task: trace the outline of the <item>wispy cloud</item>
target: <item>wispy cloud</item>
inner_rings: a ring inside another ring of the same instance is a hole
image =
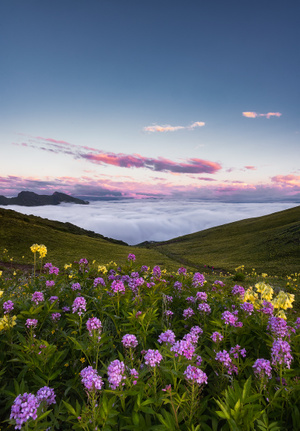
[[[250,166],[252,165],[248,166],[250,165],[246,166],[244,166],[245,169],[250,170],[255,170],[258,169],[254,166]]]
[[[265,114],[255,113],[257,112],[253,112],[249,111],[251,112],[243,112],[242,115],[247,118],[252,118],[263,117],[267,117],[265,118],[270,119],[272,117],[280,117],[282,114],[278,112],[269,112]]]
[[[144,127],[144,129],[143,130],[147,132],[172,132],[184,129],[191,130],[192,130],[198,127],[202,127],[205,126],[205,122],[198,122],[200,121],[192,123],[190,126],[183,126],[159,125],[155,125]]]
[[[271,178],[272,182],[278,183],[287,186],[298,186],[300,189],[300,176],[298,176],[290,174],[291,175],[278,175]]]
[[[59,154],[61,153],[72,156],[76,159],[83,159],[96,164],[116,166],[126,168],[144,168],[152,171],[161,172],[168,172],[180,174],[200,174],[205,173],[212,174],[220,170],[222,166],[218,163],[197,158],[191,158],[181,162],[177,162],[160,157],[158,158],[151,158],[136,154],[129,154],[106,152],[85,146],[79,146],[62,141],[46,138],[36,137],[35,141],[31,140],[30,144],[20,144]]]

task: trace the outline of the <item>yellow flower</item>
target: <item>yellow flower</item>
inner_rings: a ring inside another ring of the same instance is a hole
[[[8,315],[4,315],[4,316],[0,321],[0,331],[4,329],[5,330],[10,328],[16,325],[16,322],[17,316],[11,316],[11,317]]]
[[[85,362],[85,358],[83,357],[79,360],[83,363]]]
[[[40,246],[39,244],[39,248],[38,250],[40,257],[40,258],[44,258],[45,257],[47,253],[47,249],[45,245],[41,244]]]
[[[1,277],[3,272],[1,270],[0,273],[0,277]]]
[[[37,244],[33,244],[30,248],[33,253],[36,253],[39,249],[39,245]]]
[[[260,275],[264,278],[265,278],[269,275],[267,273],[263,273]]]
[[[100,272],[104,274],[106,274],[108,272],[107,269],[105,265],[99,265],[98,268],[98,272]]]
[[[295,295],[293,294],[287,293],[283,291],[280,291],[276,298],[272,301],[274,308],[283,308],[281,309],[286,310],[289,308],[293,308],[292,301],[293,303],[295,299]]]
[[[64,265],[64,269],[67,270],[67,269],[72,267],[72,266],[71,262],[70,264],[66,264]]]
[[[287,320],[287,318],[285,312],[283,310],[279,310],[277,314],[276,313],[276,317],[279,317],[284,319]]]

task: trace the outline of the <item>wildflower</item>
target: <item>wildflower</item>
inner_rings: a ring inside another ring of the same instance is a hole
[[[182,289],[182,283],[178,281],[177,280],[174,284],[173,288],[176,290],[181,291]]]
[[[30,248],[30,250],[34,253],[36,253],[39,249],[39,245],[37,244],[33,244]]]
[[[263,304],[263,308],[259,309],[258,311],[263,313],[264,314],[272,316],[274,311],[274,307],[272,303],[265,300],[264,299],[262,306]]]
[[[42,292],[36,291],[32,294],[32,298],[31,300],[37,305],[40,303],[38,302],[43,302],[44,300],[44,296]]]
[[[195,347],[193,343],[192,343],[190,339],[186,339],[188,340],[182,340],[178,341],[172,346],[170,350],[175,352],[175,353],[185,357],[190,360],[191,360],[194,355],[195,351]]]
[[[207,384],[207,375],[201,369],[196,367],[197,366],[188,365],[186,369],[183,374],[185,375],[187,379],[192,381],[192,383],[197,383],[198,385]]]
[[[36,397],[39,403],[44,402],[45,402],[47,406],[48,406],[52,404],[56,404],[55,398],[56,396],[54,392],[54,389],[44,386],[38,390]]]
[[[215,280],[213,284],[215,285],[219,285],[220,287],[224,287],[225,286],[224,282],[223,282],[219,280]]]
[[[91,319],[90,317],[86,323],[86,326],[89,332],[89,336],[93,336],[94,333],[98,335],[98,341],[101,339],[100,335],[102,327],[102,324],[100,320],[96,317],[92,317]]]
[[[9,300],[5,302],[4,301],[3,306],[4,314],[6,314],[10,312],[14,309],[14,303],[10,300]]]
[[[82,383],[87,391],[90,392],[98,390],[101,390],[104,383],[102,379],[98,374],[97,370],[93,369],[93,367],[92,366],[88,366],[81,371],[80,375],[82,379],[81,380]]]
[[[222,365],[226,368],[229,375],[232,375],[233,372],[238,373],[238,369],[237,368],[232,362],[232,360],[229,354],[226,350],[222,350],[224,351],[217,352],[215,359],[216,360],[222,363]]]
[[[64,313],[68,313],[72,310],[69,309],[71,308],[67,306],[63,306],[62,309],[62,311],[66,312]]]
[[[245,290],[242,286],[236,285],[232,288],[231,294],[232,293],[234,295],[238,295],[243,299],[245,294]]]
[[[125,371],[125,366],[124,362],[117,360],[113,360],[110,364],[107,369],[108,379],[111,390],[112,389],[114,390],[118,388],[122,382],[122,380],[126,380],[126,376],[124,375]]]
[[[238,359],[239,355],[243,356],[241,357],[246,357],[246,350],[243,348],[242,350],[241,347],[237,344],[236,346],[231,348],[230,350],[230,354],[233,355],[234,358]]]
[[[210,338],[215,342],[219,342],[223,339],[223,335],[216,331],[214,332],[213,333]]]
[[[131,334],[125,334],[122,339],[122,343],[125,348],[134,348],[138,345],[138,341],[135,335]]]
[[[135,262],[134,261],[136,260],[136,256],[134,255],[135,254],[129,253],[127,259],[129,261]]]
[[[300,317],[298,317],[295,322],[294,324],[296,329],[300,329]]]
[[[186,298],[186,301],[189,303],[195,303],[196,301],[196,299],[192,296],[190,296]]]
[[[10,328],[11,328],[16,325],[16,322],[17,316],[13,316],[5,315],[4,316],[1,320],[0,318],[0,331],[2,330],[6,330]]]
[[[95,287],[97,287],[98,284],[103,285],[101,286],[105,287],[105,283],[103,279],[104,278],[98,277],[94,280],[93,285]]]
[[[119,292],[123,294],[125,293],[125,287],[122,281],[118,281],[114,280],[111,285],[111,290],[115,293],[119,293]]]
[[[189,307],[190,308],[188,308],[183,311],[183,315],[185,321],[186,320],[193,316],[195,313],[193,309]]]
[[[196,272],[193,277],[192,286],[196,288],[196,287],[203,286],[206,280],[205,279],[204,275],[199,273],[200,272]]]
[[[37,410],[39,406],[39,402],[37,398],[33,394],[24,392],[26,393],[18,395],[15,400],[11,408],[11,412],[10,419],[14,419],[16,423],[15,429],[21,430],[24,423],[28,421],[31,417],[33,420],[37,419]]]
[[[187,273],[187,269],[183,267],[180,267],[177,272],[178,275],[186,275]]]
[[[295,295],[281,291],[280,291],[276,298],[273,301],[274,308],[283,308],[281,309],[286,310],[289,308],[293,308],[292,302],[293,303],[295,299]]]
[[[254,370],[254,372],[255,376],[261,379],[268,377],[270,380],[272,377],[272,368],[269,360],[268,360],[261,358],[259,359],[257,359],[252,367]]]
[[[201,313],[205,313],[210,314],[211,312],[211,306],[210,308],[209,304],[205,303],[200,303],[197,308]]]
[[[161,345],[162,342],[169,343],[172,345],[175,343],[175,335],[173,331],[169,330],[166,331],[160,334],[159,339],[158,337],[158,341]]]
[[[25,325],[28,328],[32,327],[35,328],[37,326],[38,322],[38,320],[36,319],[27,319]]]
[[[59,321],[61,317],[61,314],[59,313],[52,313],[51,317],[54,322]]]
[[[53,267],[49,268],[49,274],[53,274],[58,275],[59,273],[59,268],[57,267],[51,266]]]
[[[249,316],[253,313],[254,307],[252,303],[248,302],[245,302],[241,304],[240,307],[243,311],[245,311],[248,315]]]
[[[261,298],[262,300],[271,301],[274,293],[273,288],[269,285],[263,282],[258,282],[260,283],[255,284],[256,291],[260,293],[261,294]]]
[[[39,251],[39,256],[41,259],[45,257],[47,253],[47,249],[45,245],[41,244],[40,246],[39,244],[38,253]]]
[[[174,314],[171,310],[165,310],[164,313],[167,318],[171,318]]]
[[[282,318],[276,317],[274,316],[269,319],[268,323],[267,330],[270,330],[274,338],[281,338],[285,337],[289,335],[289,328],[287,325],[286,321]]]
[[[86,312],[86,302],[85,298],[80,296],[80,297],[75,298],[75,299],[72,306],[72,312],[73,314],[77,312],[80,317],[83,313],[84,312]]]
[[[152,271],[154,277],[156,278],[160,278],[161,276],[161,270],[159,266],[154,266],[153,270]]]
[[[53,280],[46,280],[46,287],[48,287],[49,288],[54,286],[55,285],[55,281]]]
[[[81,286],[80,283],[76,282],[77,283],[73,283],[71,287],[71,288],[73,291],[80,290],[81,290]]]
[[[52,305],[55,301],[59,302],[59,300],[58,296],[52,296],[49,298],[49,301]]]
[[[207,296],[206,292],[197,292],[196,295],[196,300],[203,301],[207,301]]]
[[[146,353],[144,357],[146,366],[147,365],[150,365],[151,367],[155,367],[157,363],[159,365],[161,361],[163,358],[159,351],[157,350],[155,350],[149,349]]]
[[[86,258],[82,258],[81,260],[80,258],[79,265],[88,265],[88,260]]]
[[[224,311],[226,312],[222,313],[221,319],[225,321],[223,322],[227,325],[236,326],[236,323],[238,319],[239,318],[232,313],[228,311]]]
[[[149,267],[145,265],[142,265],[141,268],[141,272],[147,272],[149,269]]]
[[[291,348],[288,342],[281,339],[276,339],[273,343],[271,350],[272,363],[274,366],[281,365],[285,365],[289,370],[293,358],[290,352]]]

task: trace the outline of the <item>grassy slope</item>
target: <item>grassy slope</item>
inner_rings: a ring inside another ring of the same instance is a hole
[[[66,263],[70,263],[83,258],[90,260],[96,260],[98,263],[105,264],[113,260],[118,263],[124,263],[129,253],[134,253],[137,257],[137,263],[153,266],[157,264],[174,270],[178,269],[178,264],[155,250],[150,250],[124,245],[120,242],[106,238],[90,231],[86,231],[69,223],[63,223],[49,220],[34,216],[27,216],[14,211],[0,208],[0,262],[2,259],[3,248],[7,248],[9,257],[13,257],[14,261],[20,263],[33,263],[33,256],[29,246],[35,243],[46,245],[48,251],[47,256],[44,261],[52,263],[60,267]]]
[[[244,264],[246,269],[250,270],[254,268],[259,272],[266,272],[272,274],[289,274],[300,271],[300,206],[297,207],[262,217],[248,219],[220,226],[177,238],[163,243],[155,243],[148,246],[153,250],[157,250],[172,258],[200,269],[205,265],[223,268],[232,272],[235,267]]]

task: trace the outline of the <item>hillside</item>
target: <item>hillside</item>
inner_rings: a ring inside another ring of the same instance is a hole
[[[51,195],[40,195],[33,192],[27,191],[21,191],[17,197],[8,198],[4,196],[0,195],[0,205],[6,206],[7,205],[32,206],[54,205],[58,205],[61,203],[71,203],[85,205],[90,203],[81,199],[75,198],[69,195],[63,193],[55,192]]]
[[[111,239],[68,223],[53,221],[39,217],[23,215],[15,211],[0,208],[0,262],[8,257],[3,255],[3,250],[7,248],[9,256],[19,263],[32,263],[32,254],[29,247],[34,243],[45,244],[48,249],[47,260],[59,266],[85,257],[98,263],[107,263],[112,260],[122,264],[129,253],[135,253],[140,264],[149,266],[160,265],[171,270],[177,270],[181,265],[194,270],[205,271],[205,266],[232,272],[238,265],[245,265],[246,270],[251,271],[254,267],[258,273],[265,272],[273,275],[280,274],[286,275],[300,271],[300,206],[297,207],[265,216],[248,219],[204,230],[193,234],[182,236],[165,242],[147,243],[137,246],[129,246],[121,241]]]
[[[73,262],[82,258],[86,258],[89,260],[95,260],[99,263],[104,264],[113,260],[118,263],[123,263],[129,253],[136,254],[138,263],[146,265],[153,265],[157,264],[174,269],[178,269],[178,264],[167,257],[160,254],[159,251],[143,249],[129,246],[124,242],[108,238],[90,231],[81,228],[69,223],[65,223],[54,221],[31,215],[27,216],[12,210],[0,208],[0,271],[1,269],[1,261],[9,261],[13,257],[13,263],[24,264],[31,264],[33,261],[33,256],[30,250],[30,246],[35,243],[46,245],[48,251],[46,261],[58,266]],[[2,254],[5,248],[7,253]]]
[[[254,268],[259,272],[268,272],[272,274],[289,274],[300,271],[300,206],[261,217],[252,218],[204,230],[196,233],[183,236],[164,242],[154,243],[145,245],[149,249],[156,250],[173,259],[195,268],[203,268],[203,265],[224,268],[232,272],[238,265],[243,265],[250,271]]]

